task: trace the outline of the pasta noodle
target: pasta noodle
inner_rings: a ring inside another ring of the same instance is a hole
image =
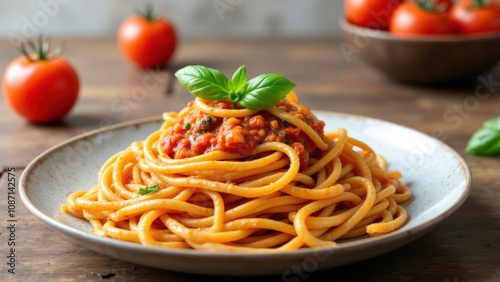
[[[131,146],[108,159],[99,172],[97,185],[87,191],[78,191],[71,194],[62,209],[69,214],[88,220],[92,226],[92,233],[102,236],[149,245],[174,248],[192,248],[205,251],[277,252],[309,247],[334,246],[339,240],[367,235],[373,236],[385,234],[399,228],[407,221],[407,213],[400,204],[411,198],[411,191],[400,182],[401,172],[387,170],[386,160],[364,143],[348,136],[346,130],[341,128],[332,132],[323,132],[324,123],[317,120],[309,110],[298,103],[296,95],[292,92],[276,106],[260,111],[241,109],[229,109],[229,101],[211,102],[198,98],[179,113],[164,113],[162,127],[142,141],[133,142]]]

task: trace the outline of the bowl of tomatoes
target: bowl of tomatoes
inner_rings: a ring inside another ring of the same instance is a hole
[[[459,81],[471,79],[495,66],[500,59],[500,2],[496,0],[417,0],[413,1],[393,0],[345,0],[346,19],[340,19],[340,25],[345,35],[345,40],[338,45],[349,63],[354,56],[358,56],[365,62],[389,77],[397,80],[418,83],[437,83]]]

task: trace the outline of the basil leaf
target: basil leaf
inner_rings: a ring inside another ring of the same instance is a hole
[[[239,94],[236,93],[231,91],[232,92],[230,92],[228,97],[230,101],[234,103],[238,101],[240,97]]]
[[[494,130],[499,130],[500,132],[500,116],[498,117],[493,119],[487,120],[488,121],[484,122],[483,127],[488,128]]]
[[[158,184],[154,184],[156,185],[149,186],[142,188],[139,189],[139,193],[140,195],[144,195],[152,193],[158,190],[159,189],[159,185]]]
[[[247,78],[247,70],[243,64],[233,75],[232,80],[230,80],[218,71],[213,69],[202,66],[188,66],[178,70],[175,74],[181,84],[195,96],[199,97],[206,100],[216,101],[223,100],[227,98],[232,102],[235,109],[239,108],[237,102],[245,108],[255,110],[261,110],[273,106],[282,100],[296,85],[284,77],[273,74],[267,74],[261,75],[246,82]]]
[[[467,145],[465,150],[467,153],[480,155],[495,156],[500,156],[500,130],[496,130],[491,128],[485,127],[481,127],[478,131],[474,133]]]
[[[232,78],[230,82],[230,90],[236,93],[242,91],[247,81],[247,71],[245,65],[243,65],[234,73]]]
[[[284,77],[273,74],[263,74],[248,81],[238,101],[240,105],[248,109],[256,110],[260,110],[268,108],[276,104],[286,97],[286,95],[297,85]]]
[[[195,96],[199,97],[206,100],[215,101],[226,99],[229,92],[229,82],[228,78],[218,71],[204,66],[187,66],[175,72],[175,75],[183,86]]]

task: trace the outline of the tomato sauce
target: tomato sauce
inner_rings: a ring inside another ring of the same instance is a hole
[[[314,155],[316,146],[302,130],[287,122],[265,111],[260,111],[254,115],[241,118],[230,117],[226,118],[216,117],[205,114],[194,106],[194,102],[189,102],[187,115],[179,119],[178,123],[171,127],[171,131],[161,142],[164,152],[172,158],[178,159],[191,157],[217,150],[240,154],[246,156],[250,155],[256,146],[265,142],[281,142],[289,145],[297,151],[300,159],[301,169],[307,168],[310,154]],[[306,122],[322,137],[324,133],[325,123],[315,118],[310,112],[309,108],[301,106],[296,107],[290,103],[288,99],[284,99],[275,106],[289,113]],[[233,109],[231,102],[226,100],[215,102],[205,101],[209,106],[222,109]]]

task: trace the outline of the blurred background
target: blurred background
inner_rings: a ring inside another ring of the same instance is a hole
[[[31,37],[41,32],[49,34],[53,37],[114,37],[122,20],[135,12],[134,8],[143,7],[150,2],[157,12],[167,15],[175,24],[181,37],[185,38],[202,37],[232,37],[243,38],[280,36],[281,37],[315,37],[333,35],[340,35],[341,31],[337,21],[343,15],[343,2],[327,0],[254,0],[250,1],[236,0],[153,0],[149,1],[129,0],[21,0],[14,1],[0,1],[0,38],[7,38],[20,34],[26,37]]]
[[[0,101],[0,169],[15,168],[18,177],[30,162],[46,150],[74,136],[112,124],[152,117],[160,117],[164,111],[180,111],[193,97],[177,81],[173,73],[185,65],[200,64],[217,69],[229,76],[242,64],[247,65],[249,78],[264,73],[280,74],[299,84],[296,89],[302,103],[316,110],[346,113],[389,121],[429,134],[449,145],[465,158],[475,177],[470,198],[456,214],[441,225],[437,230],[398,250],[365,262],[316,273],[299,272],[301,276],[291,276],[286,280],[301,281],[304,274],[311,278],[307,281],[331,281],[333,277],[343,280],[353,280],[353,272],[359,281],[498,281],[500,277],[500,218],[499,159],[465,154],[464,150],[473,133],[487,120],[500,116],[500,64],[494,65],[500,58],[500,32],[486,38],[456,37],[452,40],[393,40],[389,33],[368,31],[343,22],[344,36],[339,21],[344,17],[343,0],[0,0],[0,66],[3,76],[11,62],[21,55],[12,46],[43,34],[51,36],[53,48],[63,41],[67,43],[63,57],[68,60],[77,72],[80,84],[78,99],[70,113],[61,121],[43,124],[31,124],[16,113],[7,102],[4,89]],[[19,240],[19,272],[14,278],[20,281],[39,281],[41,276],[56,280],[77,280],[102,279],[104,274],[117,281],[130,280],[135,277],[155,281],[205,280],[207,278],[157,270],[123,262],[101,255],[71,242],[37,219],[19,201],[16,217],[20,217]],[[120,24],[138,9],[144,9],[147,3],[151,3],[157,13],[166,15],[175,26],[180,42],[168,69],[144,70],[127,61],[119,51],[116,36]],[[404,83],[391,77],[404,74],[425,75],[425,79],[440,79],[445,70],[461,71],[484,65],[480,72],[447,84]],[[427,144],[412,139],[408,146],[421,158],[413,160],[406,154],[391,154],[387,160],[406,164],[404,175],[421,172],[415,164],[429,167],[424,156],[434,154]],[[70,149],[65,161],[76,165],[93,151],[93,146]],[[376,128],[387,145],[397,139],[408,140],[407,136],[401,136]],[[34,113],[38,108],[35,99],[19,99],[20,106],[34,104]],[[449,184],[453,172],[435,178]],[[7,176],[0,178],[0,186],[7,193]],[[0,201],[0,210],[7,210],[7,194]],[[281,276],[259,281],[279,281],[286,278]],[[6,222],[7,212],[1,212],[0,221]],[[0,232],[0,241],[7,238],[7,232]],[[6,275],[8,271],[1,270],[0,280]],[[217,280],[228,281],[236,277],[226,277]],[[344,124],[330,124],[332,129]]]

